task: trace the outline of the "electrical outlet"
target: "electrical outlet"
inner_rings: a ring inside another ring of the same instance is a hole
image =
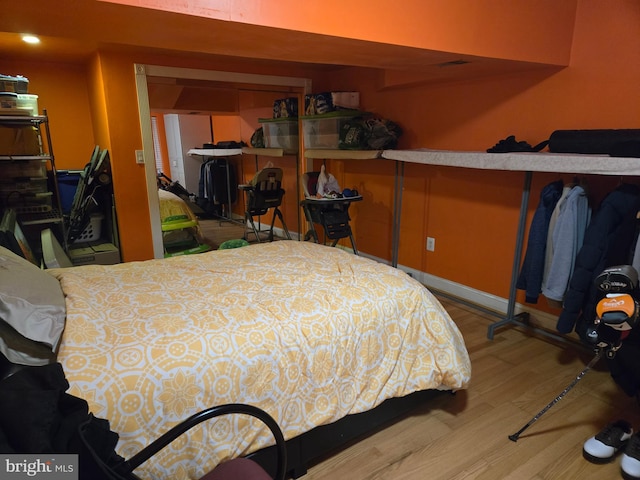
[[[427,237],[426,242],[426,247],[427,251],[435,252],[435,238],[431,237]]]

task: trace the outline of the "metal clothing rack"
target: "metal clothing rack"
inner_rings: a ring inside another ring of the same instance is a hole
[[[559,154],[553,153],[497,153],[426,150],[384,150],[381,157],[397,161],[394,199],[393,266],[397,268],[397,261],[400,238],[399,233],[404,167],[397,164],[406,162],[445,166],[493,170],[524,171],[524,179],[510,284],[509,296],[505,316],[496,314],[501,319],[489,325],[487,335],[492,340],[496,329],[508,325],[514,325],[524,327],[561,342],[570,342],[566,337],[528,324],[529,316],[528,312],[515,313],[517,288],[516,284],[520,269],[532,177],[533,172],[603,175],[612,176],[640,176],[640,158],[612,157],[605,155]]]
[[[243,150],[240,148],[229,149],[221,148],[212,148],[210,149],[191,149],[186,153],[191,156],[214,157],[227,157],[241,155]],[[240,223],[231,217],[231,207],[232,203],[231,196],[230,167],[228,160],[226,166],[227,203],[228,213],[228,217],[223,217],[222,220],[238,223]]]

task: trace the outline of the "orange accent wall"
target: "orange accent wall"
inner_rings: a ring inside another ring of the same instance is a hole
[[[427,49],[565,65],[570,55],[572,28],[577,1],[538,0],[534,2],[514,2],[507,0],[485,0],[481,2],[466,0],[404,0],[401,5],[395,6],[384,2],[328,0],[319,1],[279,0],[276,5],[272,0],[211,2],[207,0],[192,0],[188,2],[176,0],[157,0],[144,3],[147,8],[221,20],[305,32]],[[138,6],[142,3],[137,0],[101,0],[110,3]]]
[[[45,109],[48,115],[56,166],[59,170],[70,169],[82,169],[89,161],[94,148],[92,113],[90,108],[88,80],[86,66],[78,65],[41,62],[29,62],[25,60],[0,60],[0,68],[3,73],[9,75],[22,74],[29,79],[28,92],[38,95],[38,106],[41,114]]]
[[[558,129],[617,128],[640,128],[640,36],[636,35],[640,17],[640,4],[635,0],[600,2],[580,0],[567,3],[566,16],[576,14],[568,66],[561,70],[524,72],[441,85],[394,82],[394,88],[385,88],[385,71],[365,68],[344,68],[325,73],[296,67],[287,72],[261,64],[237,60],[213,64],[183,56],[101,53],[84,69],[74,65],[21,62],[2,62],[3,73],[27,75],[51,110],[56,156],[61,156],[62,168],[81,168],[95,142],[111,148],[124,261],[151,258],[149,220],[144,189],[144,171],[134,160],[134,150],[142,147],[136,102],[133,63],[140,63],[297,76],[312,78],[315,91],[336,90],[358,90],[363,108],[399,123],[404,131],[398,148],[429,148],[455,150],[484,150],[511,134],[534,145]],[[503,298],[507,296],[523,178],[519,172],[498,172],[419,165],[405,165],[399,263]],[[327,166],[343,186],[356,186],[365,200],[352,206],[352,222],[361,252],[390,260],[395,163],[387,160],[341,161],[328,159]],[[622,180],[637,182],[637,178],[602,178],[588,177],[594,205]],[[547,19],[534,7],[520,11],[518,27],[526,32],[531,25],[546,26]],[[531,219],[541,189],[560,175],[536,173],[533,180],[529,213]],[[308,2],[286,3],[293,11],[286,22],[301,22],[295,13],[313,8]],[[252,157],[242,156],[243,179],[255,170]],[[500,8],[474,12],[492,22]],[[504,43],[502,54],[509,57],[518,49],[515,42]],[[425,251],[426,235],[436,237],[436,252]],[[328,31],[338,35],[338,22],[323,22]],[[410,41],[395,23],[393,29],[402,43]],[[287,206],[286,219],[298,212],[297,205]],[[367,35],[392,35],[389,31],[372,29]],[[510,8],[502,19],[506,21],[516,12]],[[519,2],[494,2],[506,8]],[[357,14],[381,15],[361,8]],[[471,42],[471,33],[464,31],[465,42]],[[276,12],[271,10],[270,21],[276,22]],[[360,15],[357,22],[347,24],[367,24]],[[548,38],[559,38],[558,30]],[[542,302],[537,308],[548,309]]]

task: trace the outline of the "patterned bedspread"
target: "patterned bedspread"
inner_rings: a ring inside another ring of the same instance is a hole
[[[112,429],[120,434],[119,453],[127,459],[170,427],[203,408],[226,403],[249,403],[264,409],[276,419],[287,439],[354,413],[369,410],[386,399],[425,389],[464,389],[469,383],[471,366],[462,336],[444,309],[426,288],[399,270],[336,248],[298,241],[280,241],[233,249],[164,259],[105,266],[96,265],[47,270],[59,279],[67,301],[67,322],[58,356],[71,386],[70,393],[87,399],[95,416],[110,420]],[[238,415],[211,420],[175,442],[137,470],[148,478],[197,478],[226,458],[247,453],[272,443],[270,432],[257,421]]]

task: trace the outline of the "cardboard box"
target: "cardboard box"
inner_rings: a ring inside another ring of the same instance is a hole
[[[275,100],[273,106],[273,118],[279,118],[298,117],[298,99],[293,97],[289,97]]]
[[[31,156],[40,155],[41,153],[38,128],[31,126],[12,126],[0,125],[0,155],[17,156],[22,155]]]
[[[98,243],[80,247],[69,248],[68,255],[74,266],[87,265],[91,264],[100,265],[109,265],[116,264],[121,262],[119,250],[117,247],[110,243]]]

